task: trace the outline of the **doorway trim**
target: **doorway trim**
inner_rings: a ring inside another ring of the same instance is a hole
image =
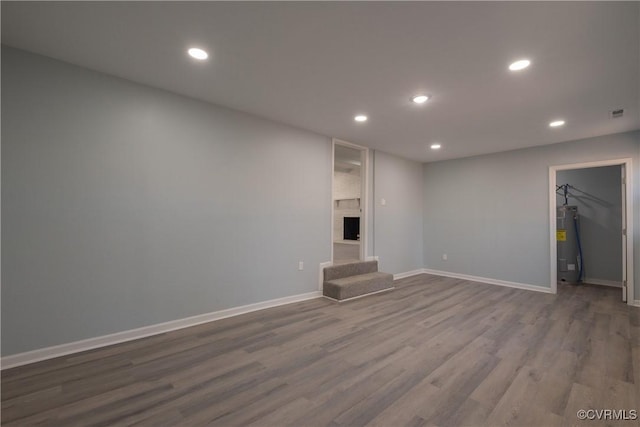
[[[625,205],[626,225],[627,229],[626,236],[626,267],[627,289],[627,305],[634,305],[633,239],[634,241],[633,222],[633,183],[632,158],[622,158],[620,159],[604,160],[580,163],[557,165],[549,166],[549,230],[550,252],[550,286],[552,293],[557,294],[557,253],[556,230],[557,226],[556,221],[556,209],[557,201],[556,196],[557,172],[563,170],[571,170],[598,167],[624,165],[625,169]]]
[[[361,198],[360,202],[361,216],[362,220],[360,233],[361,237],[360,242],[360,260],[363,261],[368,258],[367,248],[369,229],[369,211],[368,207],[369,203],[369,148],[334,138],[332,138],[331,161],[331,189],[330,193],[331,211],[331,238],[330,261],[333,264],[334,256],[334,217],[335,203],[333,199],[335,158],[335,146],[339,145],[355,149],[361,151]]]

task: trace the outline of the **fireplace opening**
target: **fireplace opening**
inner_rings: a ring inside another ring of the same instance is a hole
[[[360,217],[344,217],[344,225],[343,230],[344,230],[343,234],[344,240],[360,240]]]

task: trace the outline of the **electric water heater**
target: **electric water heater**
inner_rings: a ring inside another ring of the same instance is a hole
[[[577,283],[582,280],[582,261],[579,246],[579,232],[580,226],[577,206],[561,206],[557,208],[557,234],[556,238],[557,242],[557,276],[558,282],[567,283]]]

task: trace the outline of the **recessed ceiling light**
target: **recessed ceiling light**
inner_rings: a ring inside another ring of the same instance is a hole
[[[441,148],[441,144],[439,143],[435,143],[430,146],[430,148],[433,150],[437,150]]]
[[[358,122],[364,122],[368,119],[366,115],[358,115],[354,117],[354,120]]]
[[[411,98],[414,103],[420,104],[425,103],[429,98],[429,96],[427,95],[417,95]]]
[[[512,71],[517,71],[522,70],[528,67],[531,63],[528,59],[523,59],[516,61],[509,65],[509,69]]]
[[[565,123],[565,121],[563,120],[557,120],[549,123],[549,126],[552,127],[559,127],[564,125]]]
[[[208,58],[208,53],[205,51],[199,48],[192,48],[188,49],[188,54],[195,59],[200,60],[204,60]]]

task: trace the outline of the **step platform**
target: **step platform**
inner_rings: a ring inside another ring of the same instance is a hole
[[[324,268],[323,295],[328,298],[338,301],[343,301],[393,289],[393,275],[388,273],[378,271],[378,261],[365,261],[337,265]]]

